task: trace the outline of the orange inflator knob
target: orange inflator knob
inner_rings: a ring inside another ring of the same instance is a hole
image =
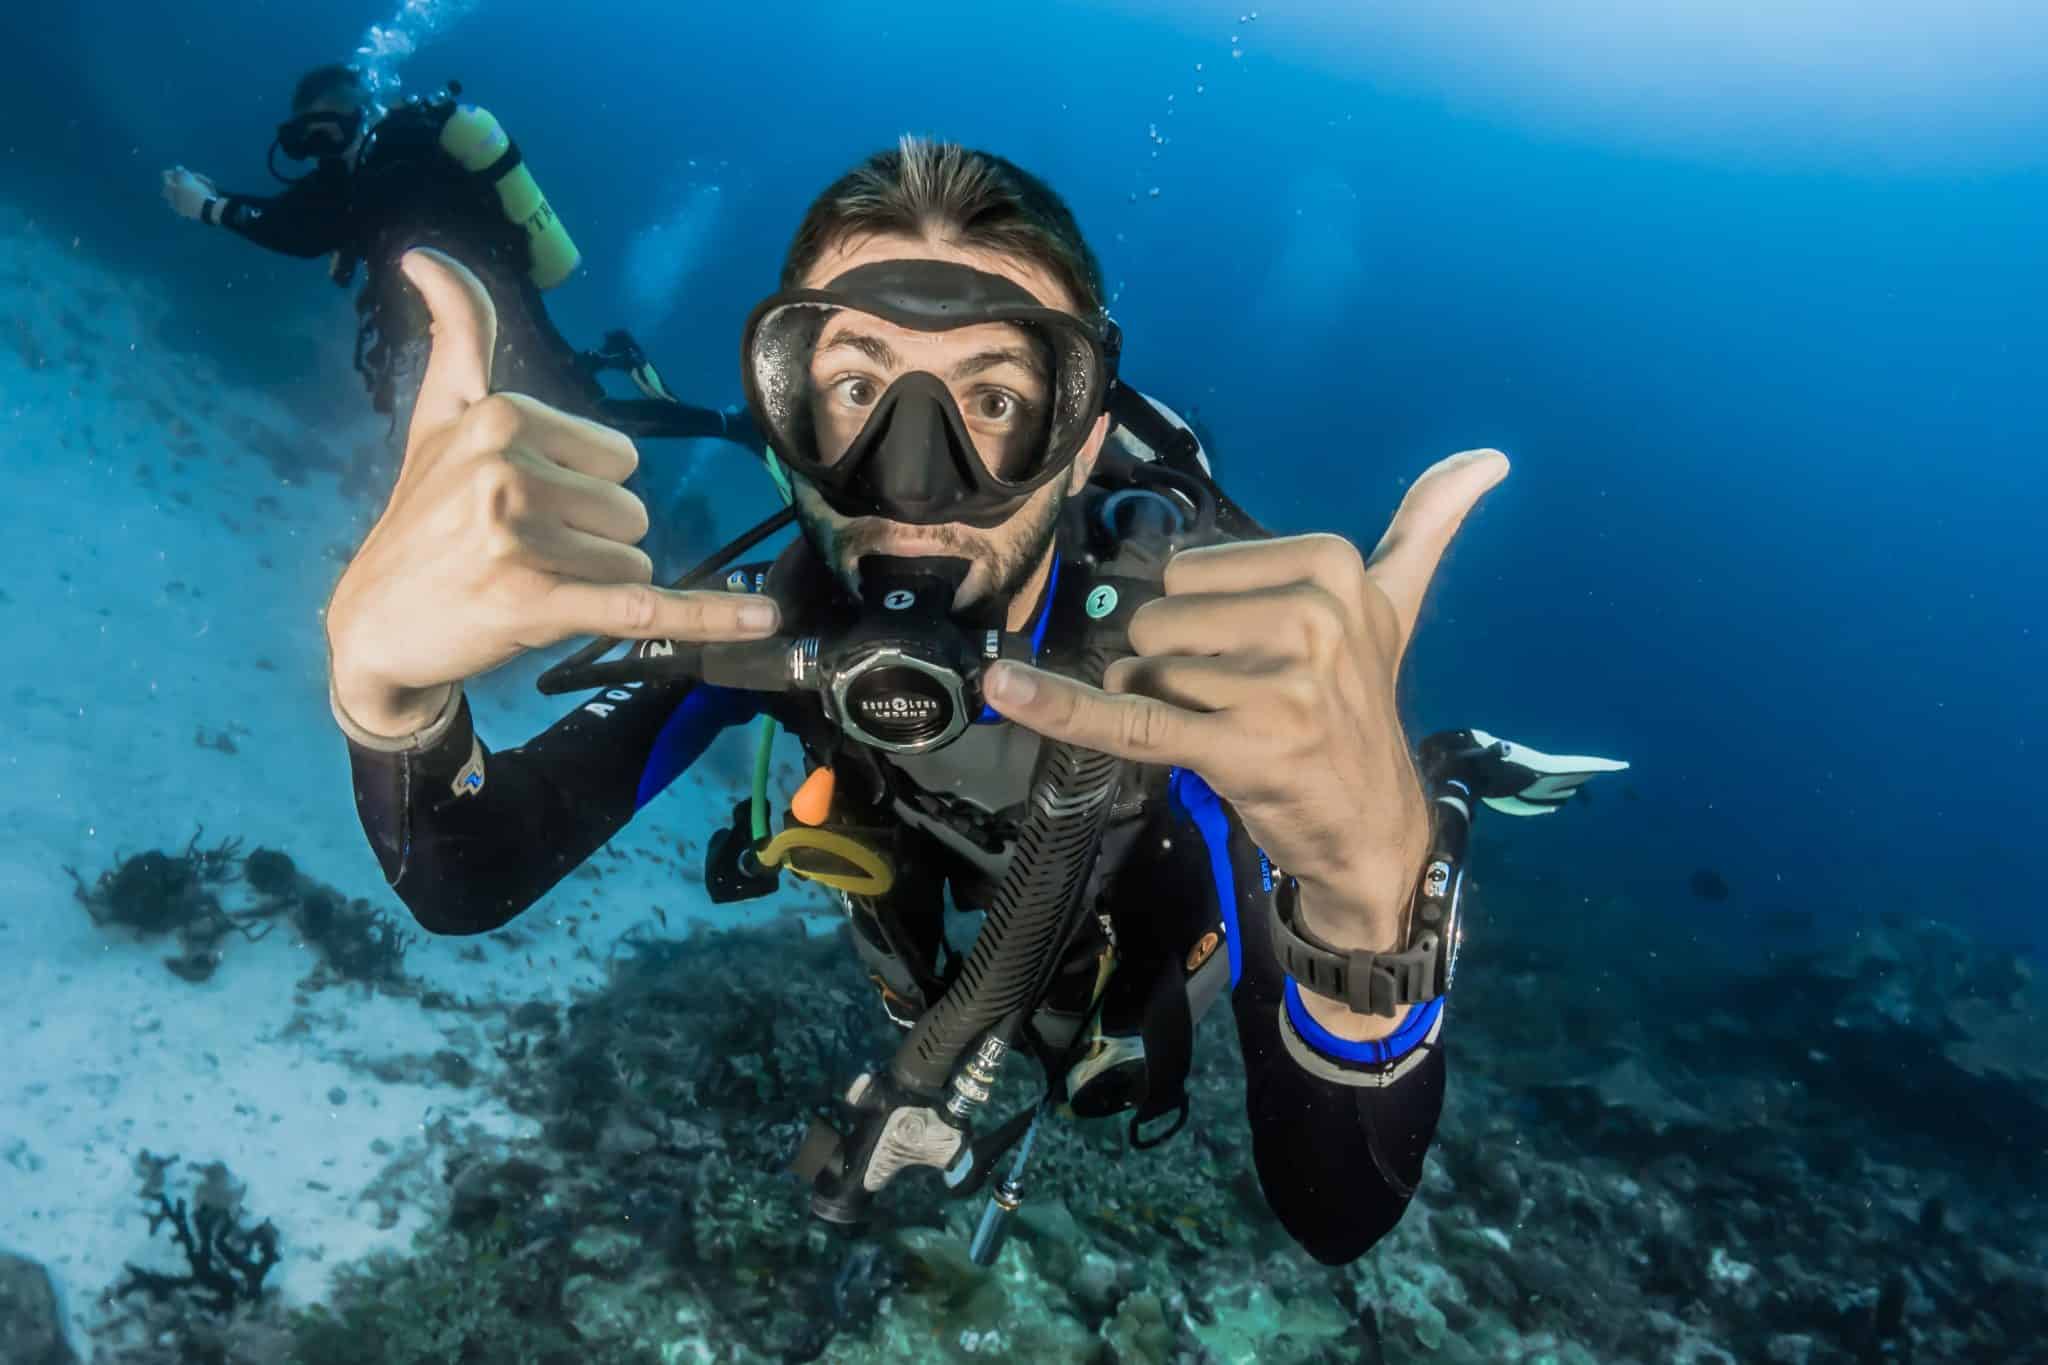
[[[796,820],[808,826],[822,825],[829,816],[835,788],[834,774],[830,767],[821,766],[810,773],[793,797],[791,804],[791,813]]]

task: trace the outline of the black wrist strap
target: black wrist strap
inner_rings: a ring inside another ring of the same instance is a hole
[[[1270,919],[1275,950],[1284,970],[1307,992],[1338,1000],[1359,1013],[1393,1017],[1406,1007],[1432,998],[1434,949],[1411,948],[1392,954],[1334,948],[1299,923],[1299,884],[1289,877],[1277,890]]]
[[[1269,920],[1275,952],[1285,970],[1303,990],[1341,1002],[1356,1012],[1392,1018],[1405,1008],[1435,999],[1448,991],[1455,964],[1458,934],[1457,911],[1462,882],[1462,864],[1471,815],[1469,793],[1460,782],[1448,781],[1435,787],[1432,850],[1416,888],[1408,917],[1406,945],[1392,953],[1339,949],[1315,935],[1299,922],[1299,882],[1287,877],[1272,900]]]

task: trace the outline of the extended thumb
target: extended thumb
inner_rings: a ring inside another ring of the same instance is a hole
[[[431,350],[413,415],[408,441],[408,452],[422,435],[458,419],[466,408],[489,393],[496,332],[495,306],[476,274],[443,252],[417,247],[405,253],[400,268],[422,296],[431,317]]]

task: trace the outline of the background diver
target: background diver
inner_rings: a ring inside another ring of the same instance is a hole
[[[279,126],[268,163],[285,188],[271,196],[223,193],[206,177],[179,166],[162,172],[162,195],[179,216],[226,229],[266,249],[301,258],[330,257],[330,278],[345,288],[362,267],[355,363],[379,413],[393,413],[401,348],[422,334],[425,316],[397,266],[399,254],[412,245],[434,246],[472,269],[491,295],[499,326],[494,371],[499,383],[559,408],[595,417],[639,437],[724,437],[759,446],[744,414],[682,404],[668,389],[629,334],[616,330],[594,351],[578,353],[555,328],[540,296],[575,271],[581,256],[512,142],[489,111],[458,102],[459,85],[432,99],[412,98],[380,118],[358,70],[333,64],[303,75],[292,96],[292,117]],[[607,395],[597,376],[604,368],[625,371],[645,397],[621,400]],[[280,151],[289,161],[313,161],[312,170],[291,179],[276,166]]]
[[[894,1058],[854,1080],[837,1123],[815,1122],[794,1162],[820,1218],[855,1227],[900,1170],[932,1167],[955,1195],[981,1190],[1014,1143],[975,1245],[990,1260],[1043,1117],[1127,1114],[1134,1146],[1161,1142],[1180,1127],[1194,1020],[1227,990],[1237,1019],[1257,1175],[1278,1220],[1319,1261],[1353,1260],[1395,1225],[1414,1193],[1442,1105],[1443,1010],[1458,943],[1465,832],[1478,799],[1530,814],[1553,808],[1608,761],[1551,759],[1471,731],[1432,736],[1411,756],[1395,711],[1394,681],[1430,577],[1465,513],[1508,469],[1497,451],[1451,456],[1416,481],[1370,560],[1333,535],[1268,538],[1214,489],[1167,424],[1147,461],[1106,443],[1117,393],[1118,339],[1093,255],[1061,199],[1001,157],[909,139],[841,177],[813,203],[788,252],[780,290],[747,323],[745,389],[793,507],[731,548],[733,557],[793,516],[803,535],[771,563],[733,568],[718,591],[649,586],[645,509],[620,487],[636,456],[619,432],[494,387],[487,292],[451,261],[420,251],[403,262],[435,314],[435,341],[393,500],[338,584],[327,614],[333,712],[348,741],[360,820],[391,885],[428,931],[467,935],[504,925],[580,864],[693,762],[720,728],[761,714],[798,736],[810,770],[776,830],[761,802],[742,803],[705,870],[714,896],[765,894],[783,869],[835,888],[883,1007],[905,1032]],[[494,752],[476,734],[462,682],[526,651],[584,633],[634,641],[626,659],[600,664],[607,638],[553,668],[543,688],[605,687],[530,742]],[[943,933],[946,896],[988,913],[970,951],[954,952]],[[1043,1093],[1000,1080],[1014,1049],[1043,1067]],[[1027,1102],[998,1124],[978,1122],[997,1100]]]

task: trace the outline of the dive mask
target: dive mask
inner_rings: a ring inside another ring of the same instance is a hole
[[[742,380],[754,418],[781,464],[811,484],[836,512],[922,525],[960,523],[985,528],[1005,522],[1035,490],[1068,472],[1114,387],[1120,335],[1106,314],[1092,320],[1043,305],[1013,280],[956,263],[912,258],[859,265],[822,288],[779,292],[755,308],[742,335]]]
[[[278,149],[290,160],[306,160],[321,156],[338,155],[353,142],[362,129],[366,112],[360,107],[350,111],[312,110],[297,115],[278,126],[276,140]]]

